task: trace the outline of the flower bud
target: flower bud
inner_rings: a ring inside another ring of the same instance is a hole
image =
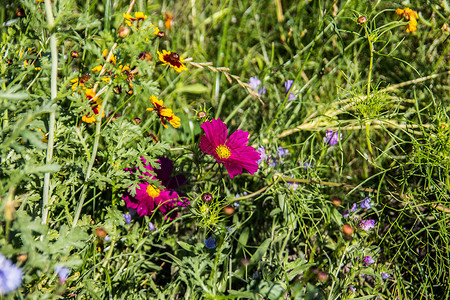
[[[130,28],[127,26],[123,25],[119,27],[118,32],[119,37],[123,38],[129,35],[130,31]]]
[[[17,17],[22,18],[26,16],[25,12],[23,8],[17,8],[16,13]]]
[[[200,118],[205,118],[207,115],[205,111],[198,111],[197,113],[197,117]]]
[[[359,24],[363,24],[367,22],[367,17],[365,16],[360,16],[357,20],[357,21]]]
[[[344,233],[345,234],[349,236],[351,236],[352,235],[354,231],[352,227],[348,224],[346,224],[342,226],[342,230]]]
[[[206,193],[202,194],[202,199],[204,202],[208,202],[212,201],[213,197],[210,193]]]
[[[342,203],[343,202],[339,199],[335,198],[332,200],[333,205],[338,206],[340,206]]]
[[[224,214],[229,215],[230,215],[234,214],[235,210],[232,206],[227,206],[223,208],[223,210]]]
[[[76,51],[71,51],[71,56],[74,58],[78,58],[79,57],[79,53]]]

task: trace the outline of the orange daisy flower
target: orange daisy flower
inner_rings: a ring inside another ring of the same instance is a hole
[[[93,111],[83,116],[82,117],[82,121],[86,123],[92,123],[96,122],[96,116],[99,115],[101,109],[101,105],[99,104],[99,100],[101,99],[93,99],[95,96],[95,92],[91,89],[86,89],[85,92],[86,98],[89,99],[89,103],[91,103],[91,110]],[[102,118],[105,117],[105,113],[103,110],[102,117]]]
[[[157,114],[162,124],[165,128],[169,128],[168,127],[165,122],[169,122],[175,129],[181,125],[179,117],[175,116],[171,109],[166,108],[163,104],[163,101],[158,99],[156,96],[152,95],[150,98],[151,103],[153,104],[153,108],[148,108],[145,110],[150,111],[156,111]]]
[[[182,72],[183,71],[188,70],[186,66],[183,64],[184,60],[184,59],[177,54],[177,53],[164,50],[163,51],[162,53],[158,51],[158,56],[163,65],[167,65],[167,64],[173,68],[178,72]]]
[[[398,9],[394,12],[400,16],[402,16],[410,23],[407,25],[407,29],[406,32],[412,32],[417,30],[417,22],[418,14],[414,11],[409,8],[404,8],[406,9]]]

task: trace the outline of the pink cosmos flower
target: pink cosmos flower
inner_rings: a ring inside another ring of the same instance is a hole
[[[173,189],[178,187],[187,183],[185,178],[183,175],[171,176],[173,169],[173,162],[167,158],[160,158],[158,161],[161,167],[160,169],[153,169],[142,156],[141,159],[145,168],[145,169],[156,172],[156,177],[152,176],[149,172],[143,172],[142,174],[147,176],[152,179],[158,179],[161,183],[161,190],[156,186],[146,182],[138,184],[134,198],[128,191],[122,197],[129,209],[135,209],[140,216],[148,215],[152,215],[155,209],[159,209],[166,218],[173,219],[177,217],[177,212],[172,212],[169,216],[169,214],[176,206],[184,206],[190,203],[180,199],[179,195]]]
[[[258,164],[257,162],[260,158],[260,154],[252,147],[248,146],[248,137],[249,133],[241,130],[237,130],[227,139],[228,132],[226,124],[218,118],[211,121],[206,121],[200,127],[205,131],[205,135],[202,135],[200,141],[200,147],[203,152],[212,155],[219,164],[223,164],[229,173],[230,178],[242,173],[244,168],[252,174],[258,170]]]

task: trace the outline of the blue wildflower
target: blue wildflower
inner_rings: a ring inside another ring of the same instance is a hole
[[[212,249],[216,248],[215,241],[215,239],[213,237],[209,237],[211,238],[205,239],[205,245],[208,249]]]
[[[60,283],[64,283],[67,279],[69,274],[69,268],[61,266],[62,265],[56,265],[54,268],[54,269],[57,274],[59,278]]]
[[[345,210],[342,214],[344,218],[348,218],[349,216],[349,210]]]
[[[360,207],[365,209],[369,209],[373,206],[369,203],[371,202],[371,198],[369,197],[365,197],[367,198],[363,198],[365,199],[361,202]]]
[[[129,225],[131,221],[131,217],[132,218],[130,214],[128,213],[124,214],[123,215],[123,216],[125,220],[125,222]]]
[[[148,226],[150,231],[154,231],[156,229],[153,223],[151,222],[149,222]]]
[[[308,162],[305,162],[303,165],[303,169],[305,170],[309,170],[307,169],[312,168],[312,164]]]
[[[260,155],[260,159],[257,162],[257,164],[259,164],[264,160],[265,160],[267,156],[266,155],[265,149],[264,146],[260,146],[257,151]]]
[[[362,220],[358,223],[358,227],[359,227],[365,231],[369,231],[371,229],[375,227],[375,220]]]
[[[285,156],[289,154],[289,150],[287,149],[282,148],[284,147],[279,147],[278,150],[278,155],[281,159],[284,155]]]
[[[264,86],[258,89],[258,94],[262,95],[266,94],[266,87]]]
[[[295,99],[295,95],[292,93],[290,93],[289,92],[291,89],[294,81],[292,80],[287,80],[285,83],[286,92],[289,93],[288,99],[288,100],[292,100]]]
[[[259,89],[258,88],[261,83],[261,82],[257,77],[256,75],[255,77],[251,77],[250,80],[249,84],[253,90]]]
[[[353,212],[357,210],[357,205],[355,202],[352,206],[351,210],[349,211]]]
[[[0,295],[4,295],[13,291],[20,287],[22,280],[22,272],[21,268],[14,265],[11,261],[1,254],[0,255]]]
[[[323,139],[325,144],[327,144],[330,146],[332,146],[338,143],[339,143],[340,138],[342,138],[342,133],[339,133],[339,131],[334,132],[333,130],[328,130],[326,131],[326,135]]]
[[[375,260],[370,256],[366,256],[363,258],[363,262],[367,264],[371,264],[375,263]]]
[[[381,274],[382,279],[386,279],[390,277],[390,274],[387,273],[383,271]]]

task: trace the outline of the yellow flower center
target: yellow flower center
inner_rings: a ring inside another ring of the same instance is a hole
[[[227,146],[223,145],[219,145],[218,147],[217,145],[216,152],[220,159],[226,159],[230,157],[231,153],[229,148]]]
[[[150,197],[155,198],[159,196],[160,194],[160,190],[152,185],[148,185],[147,189],[146,190],[147,193]]]

